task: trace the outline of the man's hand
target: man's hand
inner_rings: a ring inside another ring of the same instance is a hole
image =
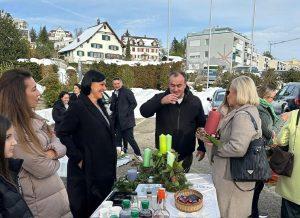
[[[281,114],[281,118],[285,121],[287,121],[290,115],[290,113],[288,112]]]
[[[56,151],[53,150],[53,149],[49,149],[51,150],[46,151],[46,156],[51,159],[56,159],[57,158],[57,154]]]
[[[161,100],[161,104],[175,104],[177,102],[178,98],[175,94],[171,94],[164,96]]]
[[[83,160],[81,160],[78,164],[79,168],[82,169]]]
[[[203,151],[197,151],[196,156],[197,158],[198,156],[198,161],[201,161],[205,156],[205,152]]]

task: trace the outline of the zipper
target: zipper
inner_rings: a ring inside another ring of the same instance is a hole
[[[181,108],[179,104],[179,109],[177,121],[177,131],[179,131],[180,121]]]

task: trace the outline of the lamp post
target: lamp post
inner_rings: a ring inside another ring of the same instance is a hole
[[[254,30],[255,16],[256,4],[256,0],[253,0],[253,7],[252,22],[251,38],[251,48],[250,63],[250,73],[252,73],[252,66],[253,62],[252,64],[253,60],[252,60],[253,58],[253,49],[254,45],[253,47],[254,41]]]
[[[171,11],[170,13],[171,0],[168,0],[168,21],[167,36],[167,61],[169,61],[169,49],[170,51],[169,44],[170,30],[170,15]]]
[[[208,51],[208,58],[207,73],[207,90],[209,86],[209,78],[210,64],[210,60],[211,46],[212,30],[211,26],[212,14],[212,0],[210,0],[210,11],[209,26],[209,36]]]

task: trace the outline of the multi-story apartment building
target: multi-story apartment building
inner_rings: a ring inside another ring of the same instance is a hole
[[[65,60],[69,62],[69,63],[74,62],[78,63],[79,62],[89,62],[87,63],[97,62],[104,59],[121,59],[123,54],[123,49],[124,45],[107,22],[102,22],[98,21],[96,25],[88,28],[72,42],[70,44],[58,51],[60,55],[63,55]]]
[[[122,35],[121,39],[124,45],[126,46],[129,39],[130,48],[131,60],[146,61],[159,61],[159,56],[160,46],[157,38],[152,38],[144,36],[145,37],[137,36],[131,36],[128,31]]]
[[[230,28],[226,27],[227,28],[213,28],[212,31],[210,57],[210,65],[217,65],[225,67],[226,69],[230,69],[235,66],[249,66],[251,61],[250,62],[251,52],[251,43],[249,39],[241,34],[236,32]],[[209,45],[209,30],[205,29],[204,31],[197,33],[189,33],[187,36],[187,46],[186,50],[187,62],[187,66],[189,70],[200,70],[207,66],[209,53],[208,49]],[[257,53],[253,51],[253,61],[252,66],[257,66]]]
[[[65,47],[69,44],[73,42],[72,33],[70,31],[66,31],[64,30],[60,27],[56,28],[58,29],[51,30],[48,34],[49,40],[53,42],[54,42],[54,48],[57,50],[59,50]]]
[[[26,40],[31,41],[30,38],[29,33],[28,24],[25,20],[17,18],[13,18],[13,21],[16,27],[20,32],[23,38],[28,39]]]
[[[295,60],[284,61],[284,62],[286,65],[286,70],[288,70],[292,69],[300,71],[300,60],[299,60],[293,59]]]

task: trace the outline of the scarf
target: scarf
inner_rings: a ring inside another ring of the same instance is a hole
[[[272,104],[268,102],[264,99],[260,98],[260,105],[261,105],[266,108],[269,108],[271,111],[272,115],[274,118],[275,123],[280,119],[276,114],[275,112]]]

